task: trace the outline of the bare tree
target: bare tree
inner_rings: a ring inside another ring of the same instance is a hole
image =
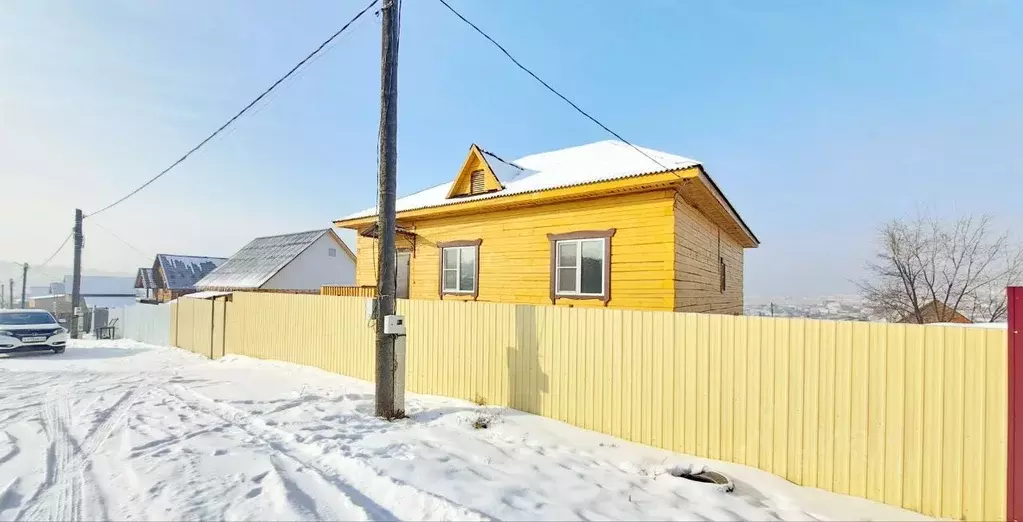
[[[1007,318],[1008,305],[1006,287],[1023,284],[1023,249],[1008,249],[1002,259],[998,260],[998,269],[1000,276],[993,279],[990,284],[979,286],[975,292],[967,298],[971,308],[968,316],[976,322],[990,322],[1003,321]]]
[[[1023,267],[1023,251],[1009,242],[1007,233],[998,235],[992,231],[990,216],[967,217],[948,222],[930,217],[922,217],[911,220],[894,220],[883,225],[879,231],[876,259],[866,265],[871,277],[857,283],[872,311],[890,320],[921,323],[950,321],[959,313],[980,321],[997,320],[1005,314],[1005,286],[1019,279]]]

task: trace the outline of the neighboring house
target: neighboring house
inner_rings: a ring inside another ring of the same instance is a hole
[[[757,247],[760,243],[703,168],[694,160],[614,141],[605,141],[506,161],[474,145],[453,180],[397,200],[398,248],[397,296],[418,299],[447,299],[742,314],[744,249]],[[358,231],[357,285],[376,286],[376,211],[375,207],[335,221],[336,226]]]
[[[170,301],[182,296],[196,291],[194,284],[210,273],[226,260],[225,258],[157,254],[152,269],[153,288],[156,301],[161,303]]]
[[[916,314],[911,313],[902,318],[899,323],[925,324],[938,323],[953,323],[964,324],[973,323],[970,319],[940,301],[933,300],[921,307],[920,312],[923,321],[919,321]]]
[[[152,268],[140,267],[138,270],[135,281],[135,287],[136,297],[139,302],[149,303],[153,303],[157,302],[156,294],[157,288],[154,276],[154,271]]]
[[[55,294],[53,295],[46,295],[36,296],[28,298],[28,308],[46,310],[58,317],[71,314],[71,295],[67,294]],[[80,305],[84,308],[88,306],[87,302],[86,304]]]
[[[136,304],[134,285],[134,278],[130,277],[108,276],[81,276],[79,295],[86,300],[87,305],[81,305],[82,307],[95,308],[114,308]],[[63,286],[69,291],[73,289],[73,276],[68,275],[64,277]]]
[[[321,229],[307,232],[256,238],[196,284],[196,289],[204,291],[257,290],[301,290],[318,291],[323,285],[352,285],[355,281],[356,257],[332,229]]]
[[[49,284],[45,286],[31,286],[27,288],[27,297],[32,297],[39,296],[50,295],[50,289]]]

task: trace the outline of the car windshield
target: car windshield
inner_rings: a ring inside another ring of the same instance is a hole
[[[37,312],[10,312],[0,313],[0,326],[24,325],[45,324],[51,324],[56,322],[54,318],[48,312],[42,311]]]

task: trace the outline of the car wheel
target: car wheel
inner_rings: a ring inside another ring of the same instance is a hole
[[[64,353],[65,349],[66,348],[54,348],[53,351],[55,354],[59,354]]]

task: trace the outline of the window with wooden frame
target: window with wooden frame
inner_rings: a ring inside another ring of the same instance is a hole
[[[458,295],[478,297],[479,287],[479,249],[482,239],[442,242],[437,244],[440,250],[439,293],[442,299],[444,295]]]
[[[483,170],[475,170],[470,175],[470,194],[472,195],[481,194],[486,192],[485,183],[485,174]]]
[[[724,261],[723,257],[719,257],[719,266],[720,288],[720,292],[725,294],[726,288],[726,281],[727,277],[726,270],[726,265]]]
[[[553,304],[558,298],[585,299],[600,299],[606,304],[610,299],[611,240],[616,230],[610,229],[599,231],[581,231],[562,234],[547,234],[551,245],[550,276],[550,297]]]

